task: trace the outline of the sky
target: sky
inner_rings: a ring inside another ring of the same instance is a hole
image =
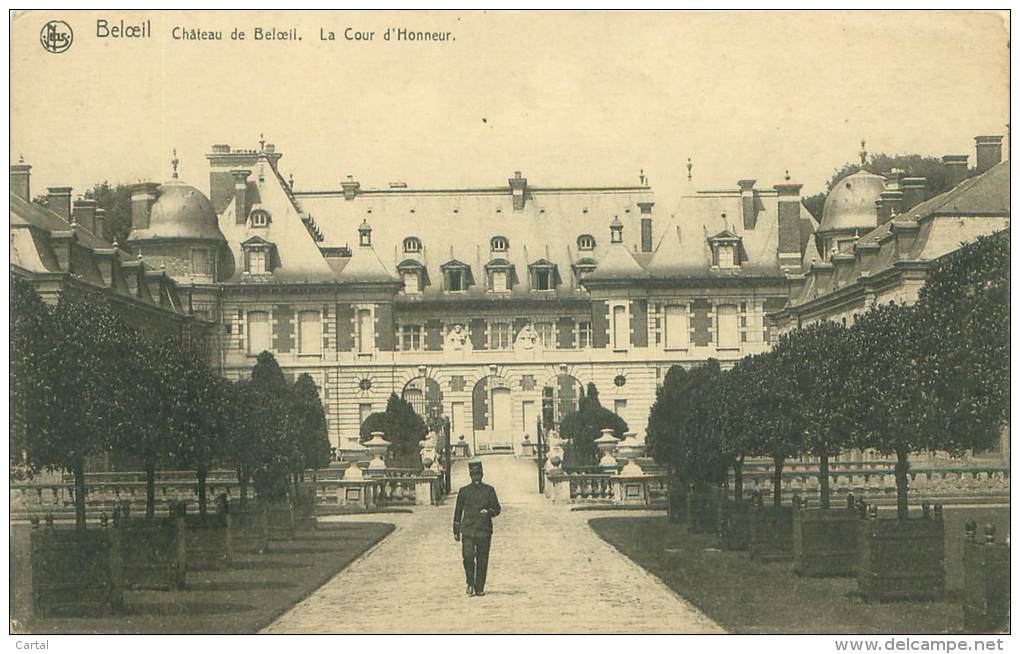
[[[22,157],[32,165],[33,194],[55,185],[73,185],[76,193],[99,181],[167,180],[174,147],[178,151],[182,179],[208,191],[208,167],[204,156],[215,142],[254,149],[262,134],[282,152],[281,171],[294,176],[297,190],[336,188],[348,173],[368,188],[402,180],[413,187],[497,186],[520,169],[534,186],[635,184],[643,169],[657,194],[667,197],[701,188],[735,187],[737,179],[754,178],[762,188],[782,182],[787,170],[807,195],[821,190],[834,169],[857,159],[861,138],[870,152],[972,155],[975,134],[1005,134],[1009,107],[1008,17],[996,13],[870,12],[566,13],[510,12],[110,12],[41,11],[16,14],[11,23],[11,163]],[[71,48],[57,55],[40,44],[41,27],[50,19],[63,19],[75,32]],[[411,42],[382,39],[387,28],[450,33],[445,42]],[[98,38],[97,23],[152,26],[145,38]],[[253,41],[255,27],[297,31],[301,41]],[[221,42],[173,39],[174,28],[222,31]],[[371,41],[346,41],[345,29],[375,33]],[[244,42],[230,39],[235,28],[247,33]],[[693,182],[687,183],[687,158],[693,162]]]

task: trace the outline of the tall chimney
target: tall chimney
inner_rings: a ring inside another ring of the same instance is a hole
[[[927,199],[927,179],[924,177],[906,177],[901,180],[901,186],[903,197],[903,212],[906,212]]]
[[[784,268],[799,268],[801,264],[800,229],[800,215],[801,201],[800,194],[801,184],[788,183],[774,185],[777,195],[779,240],[778,255],[780,266]]]
[[[96,201],[91,199],[79,199],[74,201],[73,206],[73,215],[77,224],[95,235],[95,221]]]
[[[968,155],[943,155],[942,160],[947,172],[949,188],[953,188],[959,184],[967,178],[968,168]]]
[[[248,214],[247,197],[247,179],[251,172],[250,170],[235,169],[231,171],[233,178],[234,186],[235,220],[235,224],[245,224]]]
[[[753,187],[757,180],[751,179],[738,180],[738,185],[740,189],[743,224],[745,230],[750,230],[754,229],[756,222],[755,197]]]
[[[344,194],[345,200],[352,200],[356,197],[357,193],[360,188],[360,183],[354,180],[352,175],[347,175],[347,179],[341,182],[341,186]]]
[[[145,230],[149,228],[151,207],[155,202],[157,198],[157,191],[160,185],[159,183],[151,182],[140,182],[130,186],[132,209],[132,230]]]
[[[513,207],[515,211],[523,210],[526,201],[527,189],[527,179],[523,177],[521,171],[515,171],[514,176],[508,180],[512,195],[513,201]]]
[[[26,201],[31,201],[30,184],[30,175],[31,165],[18,162],[10,166],[10,191],[20,198]]]
[[[638,202],[637,204],[640,210],[641,218],[640,224],[641,244],[641,252],[651,252],[653,239],[652,234],[653,223],[652,222],[652,208],[655,202]]]
[[[975,136],[977,156],[977,173],[982,174],[995,165],[1000,163],[1002,154],[1002,141],[1003,137],[1000,135]]]
[[[48,208],[68,222],[71,220],[71,187],[49,187],[47,196]]]
[[[902,213],[903,209],[903,191],[897,190],[888,190],[882,192],[876,202],[878,220],[877,224],[882,225],[889,221],[895,215]]]
[[[100,237],[106,239],[105,231],[106,217],[106,210],[98,207],[95,210],[94,220],[95,226],[94,233]]]

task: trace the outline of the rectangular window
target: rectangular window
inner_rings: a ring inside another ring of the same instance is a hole
[[[629,327],[626,307],[622,305],[615,305],[612,310],[613,342],[613,348],[619,350],[627,349],[629,345]]]
[[[405,294],[416,294],[420,293],[419,273],[415,271],[405,271],[402,275],[402,279],[404,286],[404,290]]]
[[[553,288],[552,281],[552,271],[548,269],[538,269],[534,271],[534,288],[537,290],[550,290]]]
[[[509,350],[512,346],[512,327],[511,323],[505,322],[495,322],[489,324],[489,350]]]
[[[192,250],[192,273],[195,275],[208,276],[212,275],[211,263],[210,262],[209,250],[204,248],[197,248]]]
[[[734,247],[729,244],[720,244],[718,247],[719,268],[732,268],[735,266],[734,255]]]
[[[257,355],[265,350],[270,350],[271,345],[269,315],[266,311],[252,311],[247,313],[248,333],[248,353],[252,355]]]
[[[253,249],[248,251],[248,272],[254,274],[262,274],[267,272],[267,251],[260,249]]]
[[[686,311],[686,307],[679,305],[667,305],[665,308],[665,347],[668,349],[683,349],[688,347],[689,339],[689,332]]]
[[[500,293],[508,291],[507,280],[507,272],[502,270],[498,270],[492,272],[492,288],[493,292]]]
[[[401,349],[404,351],[420,351],[422,348],[422,326],[416,324],[412,325],[403,325],[401,328]]]
[[[370,352],[373,350],[374,332],[374,327],[371,310],[367,309],[360,309],[357,311],[358,339],[358,352]]]
[[[739,346],[739,332],[737,307],[734,305],[719,305],[717,309],[717,347],[721,349],[737,349]]]
[[[322,348],[322,329],[320,315],[319,311],[302,311],[299,313],[298,332],[299,354],[306,355],[317,355],[321,354]]]
[[[456,269],[452,269],[446,271],[447,283],[447,291],[456,292],[466,290],[463,281],[463,271]]]
[[[592,326],[590,321],[578,321],[577,325],[578,331],[578,347],[581,349],[590,349],[592,346]]]
[[[551,322],[538,322],[534,324],[536,332],[540,338],[544,347],[548,349],[555,348],[555,324]]]

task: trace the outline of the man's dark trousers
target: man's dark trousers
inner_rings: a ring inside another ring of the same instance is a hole
[[[462,549],[463,563],[466,575],[467,584],[473,588],[478,593],[484,592],[491,541],[491,535],[486,536],[462,536]]]

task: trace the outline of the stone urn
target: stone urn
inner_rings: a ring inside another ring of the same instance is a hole
[[[603,429],[600,437],[594,441],[595,445],[602,454],[597,467],[607,470],[612,469],[617,469],[619,466],[614,454],[620,440],[613,436],[613,429]]]
[[[391,444],[383,438],[384,432],[371,432],[372,438],[368,441],[364,443],[365,448],[368,449],[373,458],[369,463],[368,468],[369,471],[382,471],[386,469],[386,465],[384,458]]]

